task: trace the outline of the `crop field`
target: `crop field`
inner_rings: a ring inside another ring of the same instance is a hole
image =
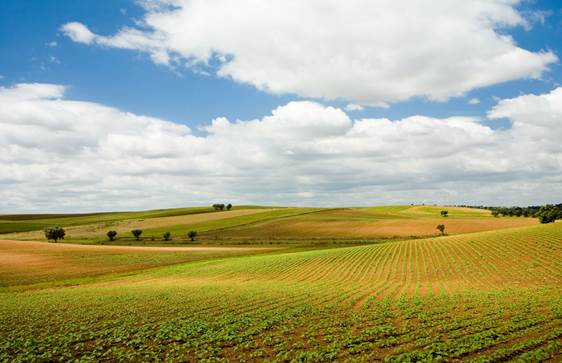
[[[343,248],[287,249],[261,254],[205,259],[133,272],[126,275],[73,282],[70,286],[53,286],[41,289],[0,290],[0,361],[209,361],[362,361],[414,362],[418,361],[529,362],[562,360],[562,222],[548,225],[532,225],[438,237],[401,240]],[[391,211],[370,210],[374,213],[398,213],[406,220],[412,211],[397,208]],[[15,289],[19,281],[5,281]],[[488,219],[483,216],[468,219]]]
[[[69,279],[89,278],[103,275],[127,272],[165,265],[197,260],[263,253],[278,249],[258,247],[142,247],[116,246],[94,246],[70,244],[54,244],[38,242],[0,240],[0,289],[12,286],[26,287]],[[65,283],[77,283],[73,280]]]
[[[159,241],[165,231],[172,233],[173,240],[184,243],[187,238],[186,233],[191,230],[202,232],[230,228],[269,220],[289,217],[319,211],[319,209],[309,208],[280,208],[240,207],[230,211],[211,211],[206,209],[196,208],[184,210],[176,210],[174,214],[163,211],[156,213],[148,212],[138,215],[137,213],[129,214],[117,213],[121,219],[115,216],[102,218],[97,222],[94,216],[88,216],[85,224],[77,225],[76,218],[70,218],[71,222],[59,219],[41,219],[40,226],[31,231],[19,232],[13,222],[5,224],[4,229],[9,231],[1,236],[6,239],[34,241],[44,239],[43,228],[59,225],[66,226],[66,234],[65,241],[84,243],[98,243],[106,240],[106,232],[110,230],[118,231],[118,240],[123,244],[137,244],[129,232],[133,229],[143,229],[143,241],[150,242]],[[36,221],[25,222],[20,221],[16,223],[25,223],[29,229]]]
[[[434,236],[439,234],[435,227],[441,223],[446,224],[446,234],[460,234],[537,224],[536,219],[526,218],[493,218],[489,211],[477,209],[432,207],[419,206],[409,207],[400,207],[354,208],[323,210],[314,213],[302,214],[290,218],[274,219],[252,224],[216,231],[210,231],[205,236],[225,240],[262,240],[329,239],[367,239],[421,237]],[[439,212],[444,209],[449,210],[449,216],[445,218],[441,217]]]
[[[115,223],[134,220],[141,222],[146,219],[161,218],[180,216],[186,216],[197,214],[216,213],[212,207],[190,207],[183,208],[155,210],[132,212],[118,212],[98,213],[76,214],[29,214],[7,215],[0,215],[0,234],[42,230],[43,228],[56,225],[65,227],[91,225],[106,226],[111,226]],[[244,210],[246,214],[251,213],[247,210],[252,210],[257,213],[262,209],[269,209],[271,208],[256,206],[239,206],[232,209],[231,213],[237,214],[235,212],[239,210]]]
[[[143,229],[142,244],[182,244],[188,242],[186,234],[191,230],[198,231],[200,243],[258,243],[306,241],[310,243],[317,240],[345,241],[378,241],[382,239],[398,239],[436,236],[440,233],[435,228],[437,224],[445,223],[447,235],[461,234],[538,224],[535,218],[493,218],[488,210],[452,207],[418,206],[393,206],[389,207],[328,209],[314,208],[282,208],[242,207],[229,211],[213,211],[208,208],[189,208],[170,210],[82,215],[75,216],[69,215],[46,218],[42,216],[17,216],[0,216],[0,231],[11,232],[2,235],[4,239],[36,241],[44,238],[42,228],[61,224],[66,230],[65,241],[87,244],[104,243],[108,229],[118,232],[117,244],[139,244],[129,232],[134,229]],[[162,235],[169,231],[172,236],[172,241],[162,241]],[[439,215],[442,209],[449,210],[449,216],[445,218]],[[26,230],[20,231],[21,225]]]

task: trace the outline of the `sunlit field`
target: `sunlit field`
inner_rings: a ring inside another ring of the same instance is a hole
[[[181,361],[383,361],[398,362],[429,361],[557,361],[562,358],[562,223],[539,225],[531,218],[492,218],[486,211],[449,209],[450,217],[439,217],[439,208],[390,207],[382,208],[332,210],[244,208],[228,212],[146,217],[141,222],[149,231],[167,227],[174,231],[188,230],[194,226],[218,226],[215,233],[257,232],[271,225],[317,223],[348,238],[357,237],[352,227],[348,236],[344,226],[402,220],[406,229],[418,222],[440,220],[448,226],[485,221],[487,227],[475,227],[485,231],[460,230],[449,235],[409,238],[393,238],[366,241],[359,245],[321,244],[303,229],[287,229],[292,239],[303,233],[302,243],[241,246],[226,238],[221,245],[203,246],[206,240],[186,241],[180,238],[174,246],[157,246],[164,242],[146,238],[133,247],[106,241],[104,246],[22,241],[1,241],[0,245],[0,361],[66,361],[78,359],[89,361],[119,360],[132,361],[164,360]],[[131,219],[113,220],[114,226],[137,226],[138,216]],[[101,224],[88,221],[89,225],[69,227],[72,232]],[[188,226],[170,224],[172,220],[187,222]]]

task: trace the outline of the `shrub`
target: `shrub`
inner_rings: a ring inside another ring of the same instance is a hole
[[[107,232],[107,236],[110,241],[113,241],[115,238],[117,234],[117,232],[113,230]]]
[[[231,210],[232,206],[233,205],[229,203],[226,207],[226,208],[228,211]]]
[[[58,227],[49,228],[45,229],[44,233],[48,241],[52,240],[56,243],[59,239],[64,239],[65,235],[65,231],[63,228],[56,226]]]
[[[216,211],[221,210],[221,211],[225,209],[225,204],[213,204],[212,206]]]
[[[189,231],[187,235],[187,236],[191,241],[195,241],[196,235],[197,237],[197,232],[195,231]]]
[[[142,235],[142,230],[138,229],[134,229],[136,230],[132,230],[131,232],[137,241],[141,240],[140,239],[141,233]]]
[[[437,225],[436,229],[440,231],[441,232],[441,236],[442,235],[446,234],[444,233],[445,229],[445,225],[444,224],[441,224]]]
[[[163,235],[164,240],[166,241],[170,241],[171,239],[171,233],[169,232],[165,232]]]
[[[448,211],[446,210],[442,210],[440,213],[442,217],[448,217]]]

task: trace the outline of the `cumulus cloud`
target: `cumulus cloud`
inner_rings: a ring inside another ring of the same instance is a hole
[[[346,111],[360,111],[364,110],[364,107],[360,105],[356,104],[347,104],[345,108]]]
[[[470,105],[476,105],[480,104],[480,100],[477,98],[471,98],[467,103]]]
[[[272,0],[262,3],[250,0],[142,0],[147,13],[136,27],[125,27],[113,35],[94,35],[85,25],[75,22],[65,24],[62,29],[71,39],[82,43],[137,50],[148,53],[155,63],[200,69],[277,94],[291,93],[318,99],[344,99],[356,104],[377,105],[421,96],[434,100],[445,100],[477,88],[521,78],[539,78],[558,57],[550,51],[529,51],[518,46],[513,38],[505,33],[505,29],[518,26],[530,27],[532,22],[526,20],[516,8],[521,0],[434,0],[428,1],[406,0],[387,1],[383,0]]]
[[[351,119],[343,110],[313,102],[291,102],[272,111],[270,115],[254,120],[232,120],[217,118],[202,127],[203,135],[196,135],[186,126],[159,119],[133,114],[99,104],[65,99],[65,86],[48,84],[20,84],[0,90],[0,210],[4,212],[29,211],[136,209],[188,205],[206,205],[210,202],[225,200],[237,203],[308,205],[365,205],[419,202],[434,203],[540,203],[562,199],[562,165],[562,87],[543,95],[528,95],[501,101],[489,113],[490,118],[509,118],[513,125],[509,130],[494,130],[473,117],[434,118],[417,115],[398,120],[382,119]]]

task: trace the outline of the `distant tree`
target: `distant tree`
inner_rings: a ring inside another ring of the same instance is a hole
[[[113,230],[111,230],[107,232],[107,236],[110,241],[114,241],[115,238],[117,234],[117,232]]]
[[[191,241],[195,241],[196,235],[197,237],[197,232],[192,230],[188,232],[187,236]]]
[[[54,241],[55,243],[60,239],[64,239],[65,235],[65,230],[62,228],[58,226],[52,228],[48,228],[44,230],[45,236],[46,237],[48,241]]]
[[[539,222],[543,224],[551,223],[555,221],[551,216],[547,214],[543,214],[538,216]]]
[[[550,223],[554,222],[558,219],[562,219],[562,205],[558,204],[560,205],[547,205],[540,207],[540,208],[537,213],[538,218],[541,223]]]
[[[491,215],[492,213],[492,216],[497,218],[498,217],[499,217],[500,212],[497,210],[492,210]]]
[[[134,229],[136,230],[132,230],[131,232],[137,241],[141,240],[140,239],[141,233],[142,235],[142,230],[138,229]]]
[[[442,235],[446,234],[444,233],[445,229],[445,225],[444,224],[441,224],[437,225],[436,229],[440,231],[441,232],[441,236]]]
[[[225,204],[220,204],[216,203],[218,204],[213,204],[212,206],[215,210],[219,211],[217,210],[224,210],[225,208]]]
[[[442,217],[448,217],[448,211],[446,210],[442,210],[440,213]]]
[[[169,241],[171,238],[171,233],[169,232],[165,232],[163,235],[163,237],[165,241]]]
[[[231,210],[232,206],[233,205],[229,203],[226,207],[226,208],[228,211]]]

